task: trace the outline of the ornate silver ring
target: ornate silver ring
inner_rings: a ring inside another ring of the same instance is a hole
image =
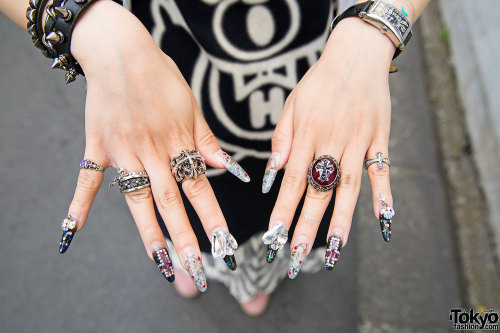
[[[85,159],[80,162],[80,169],[86,169],[98,171],[104,171],[105,169],[97,163],[87,159]]]
[[[377,165],[380,169],[381,168],[384,166],[384,163],[388,165],[390,168],[391,163],[389,158],[387,157],[383,157],[383,155],[381,152],[377,152],[376,156],[378,157],[372,159],[368,159],[364,161],[364,165],[365,169],[368,169],[369,166],[375,163],[377,163]]]
[[[340,167],[338,162],[333,156],[327,155],[321,155],[314,160],[310,165],[308,171],[308,183],[315,189],[319,191],[327,191],[331,190],[336,187],[339,182],[341,175]]]
[[[170,165],[171,171],[177,182],[183,183],[185,181],[189,179],[195,179],[200,175],[205,173],[206,169],[206,165],[203,158],[197,150],[193,150],[183,149],[180,154],[172,159]]]
[[[109,185],[111,186],[118,185],[119,189],[121,193],[125,193],[134,191],[142,189],[150,186],[150,180],[148,174],[145,172],[135,172],[127,173],[123,168],[117,169],[118,175]]]

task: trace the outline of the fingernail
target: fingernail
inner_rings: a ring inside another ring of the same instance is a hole
[[[188,272],[200,292],[205,292],[207,288],[206,276],[205,275],[200,256],[194,254],[190,254],[185,257],[184,266]]]
[[[278,222],[272,226],[267,232],[265,232],[262,238],[264,244],[269,246],[266,255],[266,260],[268,263],[272,263],[277,254],[279,249],[280,249],[285,245],[287,241],[288,233],[285,226],[282,222]]]
[[[280,154],[278,153],[272,153],[267,163],[264,176],[263,178],[262,189],[262,193],[265,193],[264,194],[269,192],[273,184],[277,174],[278,170],[277,166],[279,162],[279,158]]]
[[[217,230],[212,233],[212,246],[211,250],[214,258],[222,258],[228,267],[228,268],[232,270],[236,270],[237,266],[234,254],[238,247],[238,245],[235,239],[228,231],[222,230]]]
[[[391,238],[391,229],[392,219],[395,215],[395,211],[393,207],[389,205],[385,202],[385,197],[383,194],[379,193],[377,196],[380,202],[379,216],[379,220],[382,234],[383,238],[386,242],[389,242]]]
[[[342,246],[342,241],[340,237],[336,236],[331,236],[328,241],[328,243],[325,255],[325,269],[328,271],[332,270],[339,259],[340,253]]]
[[[61,226],[62,231],[63,229],[62,237],[60,242],[59,251],[62,254],[66,252],[69,247],[74,236],[76,232],[77,224],[77,222],[75,218],[70,215],[69,215],[62,221]]]
[[[226,255],[223,259],[226,264],[230,270],[235,271],[237,267],[236,260],[234,255]]]
[[[295,246],[294,246],[291,254],[291,258],[289,267],[288,276],[291,279],[295,279],[300,270],[301,267],[306,254],[307,245],[305,243],[301,243]]]
[[[238,178],[244,182],[250,182],[250,178],[246,172],[230,155],[225,152],[221,150],[220,150],[215,153],[215,155],[228,171]]]
[[[174,271],[173,269],[173,265],[170,257],[169,256],[168,251],[166,247],[162,247],[164,248],[155,249],[152,254],[152,256],[160,271],[163,275],[169,282],[173,282],[175,279]]]

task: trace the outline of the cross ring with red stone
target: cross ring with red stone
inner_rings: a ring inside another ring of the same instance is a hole
[[[308,172],[308,183],[314,188],[319,191],[328,191],[334,188],[338,184],[341,174],[340,167],[338,162],[333,156],[327,155],[322,155],[318,157],[310,164]]]

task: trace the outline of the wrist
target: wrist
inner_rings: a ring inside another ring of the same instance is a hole
[[[341,20],[332,32],[328,40],[321,57],[323,61],[338,63],[351,64],[359,61],[367,65],[373,66],[378,69],[387,73],[396,48],[392,41],[377,28],[357,17],[352,17]]]
[[[115,69],[122,70],[127,59],[139,59],[145,55],[152,56],[154,50],[159,52],[159,49],[147,30],[135,16],[119,5],[111,1],[105,0],[99,0],[94,3],[82,16],[76,24],[72,34],[71,52],[84,71],[87,78],[104,74],[103,69],[107,71]]]

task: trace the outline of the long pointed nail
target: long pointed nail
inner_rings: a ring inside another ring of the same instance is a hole
[[[201,260],[201,257],[197,255],[191,254],[192,255],[187,255],[184,264],[185,267],[200,292],[205,292],[207,288],[206,276],[205,275]]]
[[[59,253],[63,254],[64,253],[66,252],[69,247],[76,232],[77,226],[77,222],[75,218],[74,218],[70,215],[69,215],[62,221],[61,226],[61,228],[63,231],[60,243],[59,249]]]
[[[273,184],[277,174],[278,170],[277,166],[278,166],[280,153],[272,153],[267,163],[264,176],[263,178],[262,189],[262,193],[265,193],[264,194],[269,192]]]
[[[329,239],[325,255],[325,269],[328,271],[332,270],[339,259],[340,253],[342,246],[342,241],[339,237],[335,236],[331,236]]]
[[[230,270],[235,271],[237,268],[237,264],[234,255],[226,255],[223,259],[226,264]]]
[[[270,244],[266,253],[266,259],[267,263],[272,263],[274,260],[278,252],[278,249],[272,249],[272,247]]]
[[[152,254],[154,260],[158,267],[158,268],[163,275],[169,282],[173,282],[175,279],[174,271],[173,269],[173,265],[170,257],[169,256],[167,248],[165,247],[166,248],[162,248],[154,250]]]
[[[285,226],[282,222],[277,222],[267,231],[266,231],[262,237],[263,243],[269,247],[266,254],[266,261],[271,264],[278,252],[278,250],[282,248],[287,241],[288,236],[288,232]]]
[[[213,258],[222,258],[228,267],[232,271],[236,270],[237,266],[234,254],[238,247],[238,245],[235,239],[228,231],[222,230],[217,230],[212,233],[212,247],[211,249]]]
[[[288,276],[291,279],[295,279],[300,270],[301,267],[306,254],[307,245],[304,243],[300,243],[294,247],[291,254],[291,258],[289,267]]]
[[[395,215],[395,211],[393,207],[389,205],[385,202],[385,196],[379,193],[377,196],[380,202],[379,219],[381,230],[383,238],[386,242],[389,242],[391,238],[391,229],[392,219]]]
[[[250,178],[246,172],[230,155],[225,152],[221,150],[220,150],[215,153],[215,155],[228,171],[241,180],[241,181],[246,182],[250,182]]]

